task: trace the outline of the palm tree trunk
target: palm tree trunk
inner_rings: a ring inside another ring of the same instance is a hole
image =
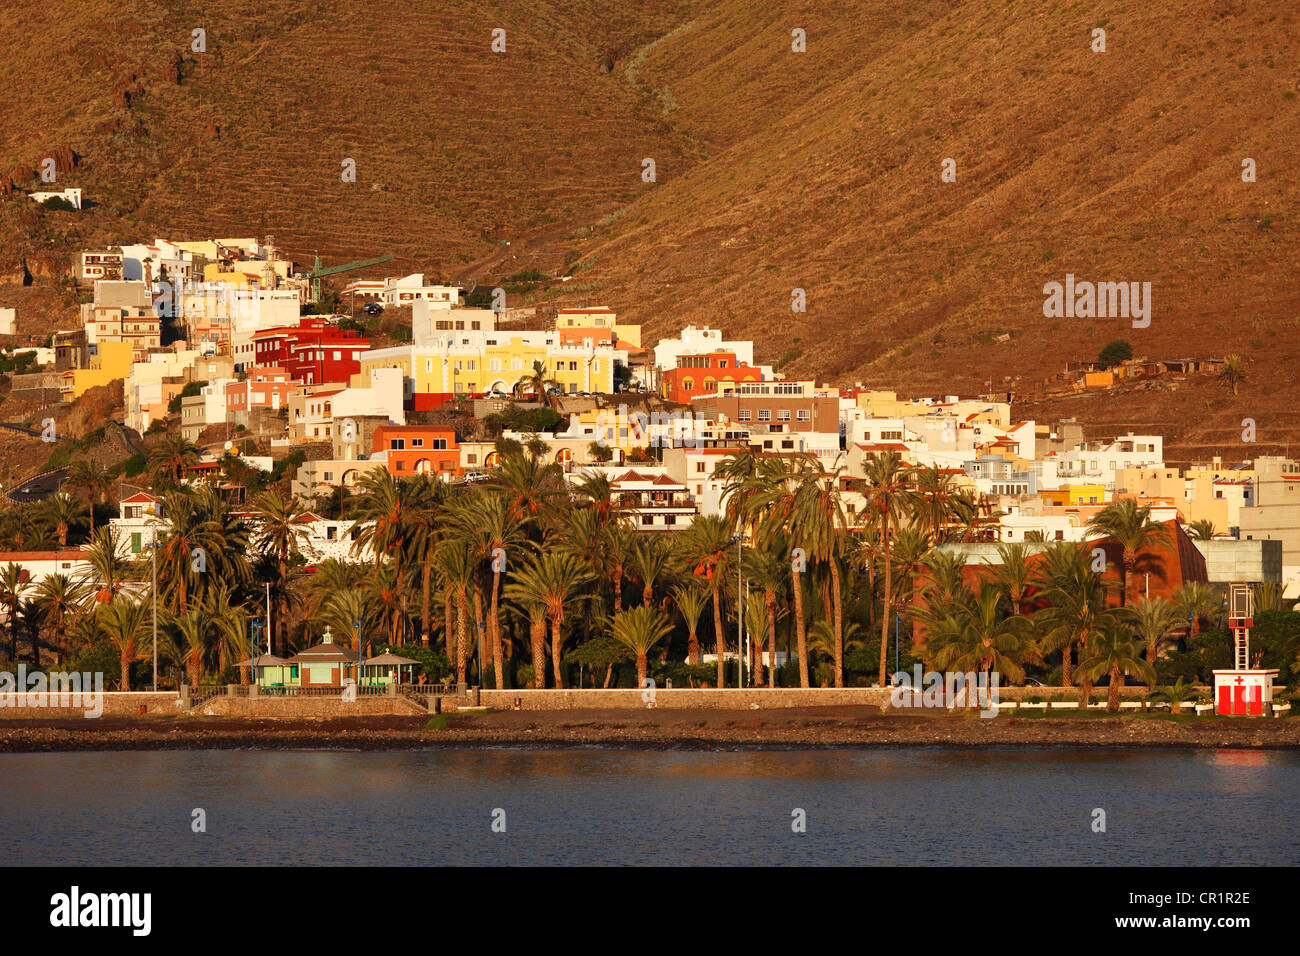
[[[530,619],[531,652],[533,671],[533,686],[537,689],[544,689],[546,680],[545,670],[546,658],[546,619],[542,618]]]
[[[695,627],[691,627],[688,638],[688,661],[692,666],[699,665],[699,646],[698,635]]]
[[[426,649],[430,647],[431,624],[430,616],[431,610],[431,583],[432,571],[430,562],[424,561],[421,574],[422,580],[421,585],[422,589],[421,604],[422,623],[421,644]]]
[[[120,690],[126,692],[130,691],[130,662],[133,655],[133,648],[129,643],[125,643],[122,647],[120,655],[120,679],[119,686]]]
[[[455,597],[456,601],[456,653],[455,657],[457,678],[458,683],[465,684],[466,666],[467,636],[466,632],[468,611],[467,602],[467,596],[463,588],[457,590]]]
[[[768,684],[769,688],[775,688],[775,684],[777,668],[775,663],[776,657],[776,598],[775,591],[769,590],[766,595],[767,613],[768,646],[770,657],[768,664]]]
[[[881,627],[881,640],[878,683],[883,688],[886,684],[887,655],[888,645],[888,631],[892,605],[892,563],[890,559],[889,548],[890,541],[889,530],[889,513],[885,510],[883,519],[884,590],[883,597],[883,609]]]
[[[803,606],[802,577],[801,573],[797,569],[793,573],[793,586],[798,662],[799,660],[800,687],[805,688],[810,687],[807,654],[806,625]]]
[[[1072,657],[1072,650],[1073,640],[1065,644],[1062,650],[1062,684],[1067,687],[1072,685],[1073,670]]]
[[[561,661],[562,653],[562,624],[563,618],[562,613],[551,615],[551,636],[553,672],[555,688],[559,689],[563,687],[563,682]]]
[[[843,631],[840,569],[834,554],[830,555],[830,564],[833,601],[833,609],[835,672],[834,683],[837,688],[843,688]]]
[[[638,652],[636,660],[637,672],[637,687],[645,687],[647,672],[647,654],[644,652]]]
[[[446,655],[450,666],[455,666],[456,656],[455,640],[453,636],[454,626],[454,594],[449,590],[444,592],[444,640]]]
[[[493,580],[490,601],[488,623],[496,685],[497,689],[504,689],[503,674],[503,650],[500,632],[499,605],[499,596],[501,572],[493,572]]]
[[[715,646],[717,657],[717,687],[721,689],[724,685],[725,675],[724,667],[725,638],[722,626],[722,616],[720,600],[719,586],[715,576],[712,586],[712,598],[715,628]]]
[[[1117,712],[1121,709],[1119,705],[1120,699],[1120,688],[1122,680],[1119,668],[1117,664],[1110,669],[1109,676],[1108,699],[1107,710],[1110,712]]]

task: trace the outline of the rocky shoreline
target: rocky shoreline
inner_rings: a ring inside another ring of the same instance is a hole
[[[361,717],[276,720],[197,716],[99,719],[57,718],[0,720],[0,752],[43,752],[240,749],[261,750],[335,749],[344,750],[401,750],[508,747],[553,748],[596,747],[673,750],[911,746],[981,747],[994,746],[1243,748],[1248,749],[1300,749],[1300,719],[1173,718],[1146,714],[981,719],[970,714],[885,715],[871,707],[792,708],[765,712],[702,710],[574,710],[551,712],[495,712],[479,715]]]

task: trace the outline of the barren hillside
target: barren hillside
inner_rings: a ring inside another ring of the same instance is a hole
[[[434,5],[216,1],[118,4],[52,1],[10,16],[0,26],[0,74],[13,120],[0,127],[0,168],[35,163],[42,151],[66,144],[82,158],[73,178],[99,206],[83,214],[23,214],[19,198],[0,203],[0,254],[27,256],[39,272],[75,243],[163,234],[272,234],[296,256],[337,262],[392,251],[403,268],[494,283],[523,270],[575,274],[534,293],[543,304],[603,301],[657,334],[702,321],[757,340],[761,356],[792,373],[896,388],[906,394],[993,389],[1031,395],[1040,379],[1120,336],[1151,357],[1243,353],[1251,375],[1237,398],[1205,378],[1164,393],[1127,391],[1029,406],[1032,412],[1164,428],[1183,453],[1239,456],[1300,441],[1289,403],[1300,302],[1293,157],[1300,142],[1300,8],[1236,0],[1088,3],[1029,0],[895,3],[699,0],[517,4],[470,0]],[[1124,319],[1043,317],[1043,284],[1070,274],[1092,281],[1151,282],[1152,322],[1143,329]],[[1260,420],[1259,448],[1243,450],[1233,438],[1244,416]],[[207,28],[208,54],[189,53],[191,27]],[[339,181],[342,158],[357,159],[357,183]],[[507,53],[490,52],[493,28],[506,29]],[[807,293],[807,313],[790,311],[793,288]],[[656,183],[641,181],[642,159],[655,159]],[[793,29],[806,31],[807,53],[791,51]],[[1244,158],[1256,161],[1257,182],[1242,182]],[[941,163],[955,160],[956,182],[941,182]],[[1092,51],[1095,28],[1106,30],[1106,52]]]

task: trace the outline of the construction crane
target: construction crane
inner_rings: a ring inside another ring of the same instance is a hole
[[[388,262],[395,258],[390,253],[371,259],[356,261],[337,266],[322,268],[322,263],[317,253],[312,271],[305,275],[311,280],[312,298],[313,302],[318,302],[321,295],[320,277],[346,272]]]

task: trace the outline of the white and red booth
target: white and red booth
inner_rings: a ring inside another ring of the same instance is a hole
[[[1216,715],[1231,716],[1262,716],[1269,712],[1268,708],[1272,701],[1273,681],[1280,671],[1276,669],[1248,669],[1214,670],[1214,694]]]

